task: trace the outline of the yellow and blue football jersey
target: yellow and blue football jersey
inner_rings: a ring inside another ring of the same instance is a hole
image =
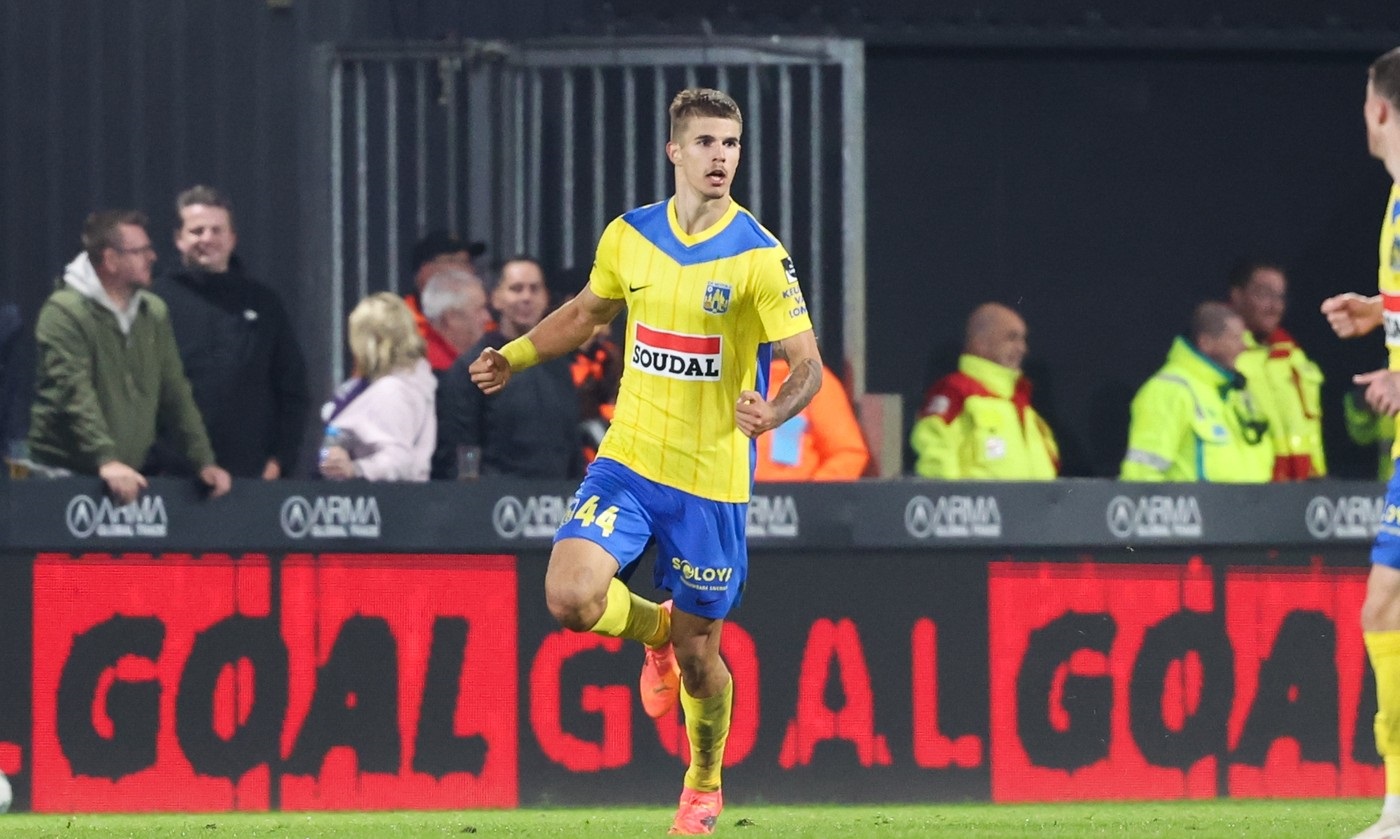
[[[1378,284],[1383,303],[1383,322],[1390,370],[1400,370],[1400,182],[1392,185],[1380,235]],[[1391,453],[1392,458],[1400,457],[1400,438],[1397,438]]]
[[[613,420],[597,456],[615,460],[655,482],[712,500],[740,503],[749,499],[752,464],[751,441],[736,427],[734,413],[739,394],[744,388],[766,393],[768,345],[813,328],[791,259],[777,239],[735,202],[713,226],[693,236],[681,230],[671,200],[635,209],[612,221],[601,236],[590,280],[591,290],[600,297],[624,300],[628,309],[624,370]]]

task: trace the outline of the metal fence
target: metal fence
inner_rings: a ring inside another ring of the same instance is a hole
[[[492,260],[529,252],[549,270],[556,293],[582,287],[597,238],[609,219],[635,206],[663,199],[673,192],[672,173],[663,151],[668,132],[666,109],[676,90],[698,85],[719,87],[734,96],[745,113],[744,150],[734,195],[785,243],[798,266],[824,352],[834,362],[844,356],[855,395],[864,392],[864,47],[850,39],[795,39],[625,39],[334,48],[325,51],[319,79],[328,113],[329,203],[319,232],[329,251],[334,341],[343,346],[343,316],[353,302],[373,291],[403,287],[412,243],[429,229],[447,228],[467,239],[488,242]]]

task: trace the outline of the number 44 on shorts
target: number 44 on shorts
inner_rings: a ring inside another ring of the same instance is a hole
[[[615,526],[618,509],[617,505],[609,506],[599,512],[598,507],[600,497],[596,495],[590,497],[576,508],[566,521],[578,520],[584,528],[595,525],[601,530],[603,537],[611,536]]]

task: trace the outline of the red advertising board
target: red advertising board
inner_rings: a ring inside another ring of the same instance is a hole
[[[516,571],[510,557],[372,555],[288,557],[275,579],[265,557],[39,555],[34,566],[32,805],[36,811],[70,811],[450,808],[514,806],[518,801],[517,744]]]
[[[537,802],[636,802],[675,794],[689,750],[679,713],[650,721],[636,702],[637,645],[559,629],[526,579],[542,576],[545,557],[425,555],[42,555],[33,564],[30,742],[0,741],[0,770],[19,769],[20,802],[42,812],[505,808]],[[1299,564],[1264,567],[1237,561],[1002,561],[935,564],[904,555],[883,558],[886,575],[853,578],[834,556],[801,564],[802,596],[779,603],[774,586],[726,625],[721,648],[737,685],[725,777],[745,793],[773,800],[918,800],[981,797],[1002,801],[1379,795],[1383,778],[1369,735],[1375,697],[1357,624],[1367,570]]]
[[[1227,793],[1240,797],[1369,796],[1383,791],[1383,768],[1356,761],[1355,754],[1375,753],[1369,716],[1375,711],[1373,695],[1365,712],[1361,712],[1366,659],[1358,622],[1366,587],[1365,569],[1296,569],[1232,568],[1225,571],[1226,625],[1235,660],[1236,696],[1229,723],[1230,762]],[[1360,731],[1365,743],[1355,742]]]
[[[1216,757],[1204,755],[1184,766],[1155,766],[1135,743],[1131,715],[1136,662],[1150,630],[1175,615],[1206,616],[1214,609],[1212,571],[1199,561],[1177,566],[1085,563],[994,563],[989,566],[989,654],[991,666],[991,704],[992,798],[1001,801],[1206,797],[1215,796]],[[1185,655],[1178,666],[1169,670],[1150,711],[1159,714],[1166,730],[1179,733],[1200,704],[1200,667]]]
[[[1365,661],[1357,619],[1365,588],[1365,569],[1226,567],[1222,580],[1200,560],[1178,566],[1084,563],[993,563],[989,568],[989,641],[993,800],[1007,801],[1236,796],[1373,796],[1384,789],[1379,761],[1365,762],[1372,697],[1365,696]]]

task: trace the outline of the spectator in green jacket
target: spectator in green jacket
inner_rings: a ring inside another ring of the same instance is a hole
[[[57,287],[40,310],[36,328],[38,362],[35,400],[32,407],[29,443],[31,458],[39,465],[102,477],[110,493],[121,503],[133,502],[147,483],[138,470],[156,440],[157,427],[169,432],[172,443],[196,465],[199,478],[216,497],[228,491],[232,479],[216,462],[202,420],[183,370],[165,304],[148,290],[156,256],[147,233],[145,216],[138,211],[114,210],[91,214],[85,222],[82,239],[84,251],[68,264]]]

